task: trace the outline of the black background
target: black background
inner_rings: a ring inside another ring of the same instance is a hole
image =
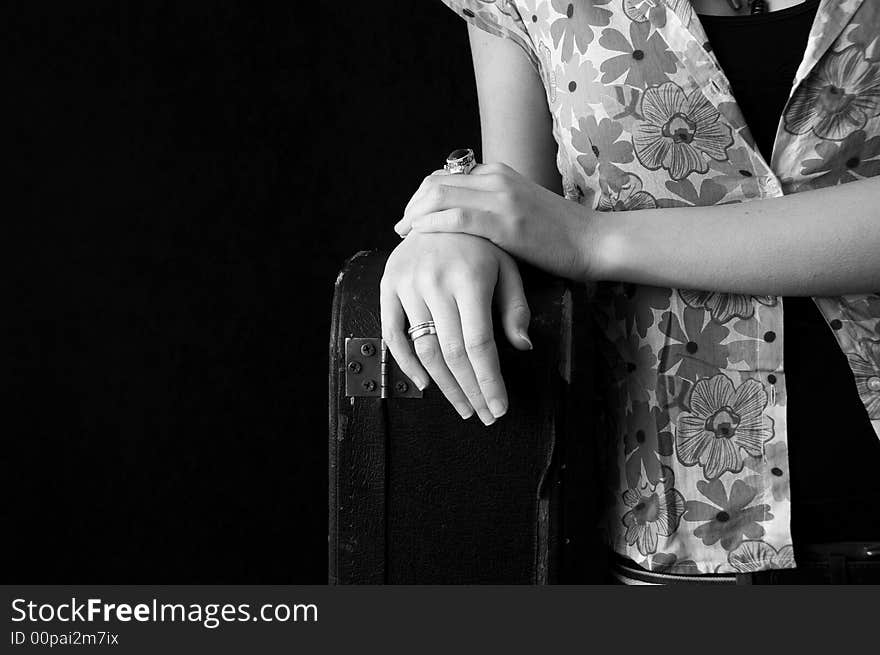
[[[479,147],[478,115],[465,23],[437,1],[319,2],[302,3],[20,3],[6,10],[6,104],[15,117],[7,126],[16,151],[5,224],[11,230],[5,343],[10,354],[6,385],[3,524],[6,583],[324,583],[327,569],[327,355],[333,280],[346,257],[363,248],[393,248],[397,239],[391,228],[420,182],[454,147]]]

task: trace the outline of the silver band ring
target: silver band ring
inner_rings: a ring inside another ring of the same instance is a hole
[[[424,336],[437,334],[437,331],[433,324],[431,324],[409,332],[409,337],[412,342],[419,338]]]
[[[431,334],[436,334],[436,330],[434,321],[425,321],[412,326],[407,330],[410,340],[414,341],[418,338]]]
[[[446,160],[445,169],[448,174],[469,174],[476,164],[475,159],[474,151],[468,147],[464,149],[457,149],[450,153]]]
[[[411,334],[417,330],[430,326],[432,327],[435,325],[434,321],[429,320],[416,324],[412,326],[408,329],[408,334]]]

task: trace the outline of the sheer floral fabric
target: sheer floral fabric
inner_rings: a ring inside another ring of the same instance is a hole
[[[778,130],[770,163],[760,155],[697,17],[688,0],[442,0],[466,21],[517,44],[543,83],[558,148],[557,163],[566,197],[598,212],[745,202],[860,180],[880,173],[880,3],[869,0],[822,0]],[[685,574],[731,572],[795,567],[790,526],[782,298],[604,283],[596,290],[595,307],[609,372],[605,410],[598,418],[607,463],[607,534],[615,550],[651,570]],[[880,438],[880,292],[814,299],[851,366],[853,388]]]

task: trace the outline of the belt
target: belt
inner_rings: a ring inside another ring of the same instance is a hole
[[[644,570],[628,558],[615,554],[611,564],[611,574],[618,583],[631,585],[706,584],[752,585],[785,584],[880,584],[880,542],[855,542],[851,541],[816,544],[798,545],[795,555],[797,567],[793,569],[772,569],[748,573],[681,575]]]

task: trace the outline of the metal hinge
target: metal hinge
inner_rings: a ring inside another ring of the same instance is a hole
[[[350,397],[410,398],[422,398],[422,393],[418,388],[400,369],[381,338],[350,338],[345,338],[345,396]]]

